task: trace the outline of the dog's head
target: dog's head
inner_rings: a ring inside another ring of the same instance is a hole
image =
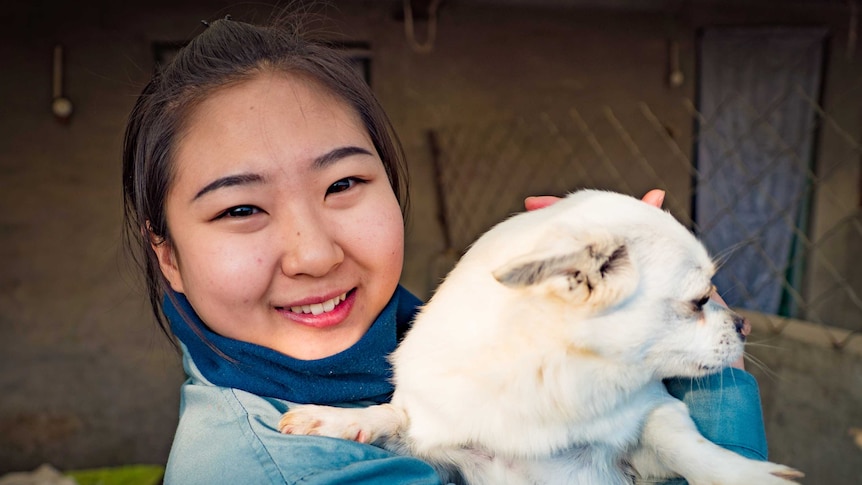
[[[517,216],[497,226],[479,240],[467,255],[480,253],[485,268],[493,267],[493,277],[501,286],[508,318],[526,322],[538,315],[573,345],[588,353],[649,370],[657,377],[702,375],[716,371],[740,357],[743,350],[742,319],[734,313],[709,299],[713,287],[711,281],[715,268],[703,245],[668,213],[628,196],[601,191],[579,191],[547,208]]]

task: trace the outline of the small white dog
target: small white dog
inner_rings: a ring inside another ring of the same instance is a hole
[[[680,475],[694,485],[786,485],[803,474],[782,465],[750,460],[711,443],[698,432],[684,404],[668,395],[660,380],[673,376],[701,376],[718,371],[743,355],[742,318],[710,300],[714,267],[703,245],[668,213],[626,195],[587,190],[577,192],[549,207],[509,218],[476,241],[433,296],[393,355],[395,392],[391,403],[367,408],[337,408],[309,405],[295,407],[285,414],[279,426],[284,433],[325,435],[377,444],[398,453],[414,455],[434,465],[444,481],[474,485],[557,484],[618,485],[649,482]]]

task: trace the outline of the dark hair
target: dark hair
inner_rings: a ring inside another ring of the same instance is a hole
[[[169,287],[150,243],[171,244],[165,213],[165,199],[172,181],[176,143],[192,110],[215,90],[242,82],[265,72],[284,72],[309,78],[341,99],[358,114],[382,160],[392,188],[404,212],[407,208],[406,173],[402,148],[388,118],[367,84],[338,50],[323,42],[305,38],[291,26],[259,26],[227,19],[208,23],[205,30],[179,51],[172,61],[159,70],[144,88],[131,111],[126,129],[123,150],[123,180],[126,240],[137,262],[144,268],[149,298],[155,316],[165,335],[172,336],[163,314],[162,298]]]

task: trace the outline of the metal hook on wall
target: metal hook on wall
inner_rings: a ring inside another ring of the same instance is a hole
[[[63,52],[63,47],[60,45],[56,45],[54,51],[52,69],[52,101],[51,110],[58,122],[64,123],[68,122],[73,112],[73,104],[63,93],[63,77],[64,73]]]

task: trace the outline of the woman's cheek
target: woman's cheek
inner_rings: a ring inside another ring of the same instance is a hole
[[[249,299],[253,294],[263,292],[269,280],[264,276],[272,274],[268,267],[267,258],[261,253],[247,247],[236,247],[236,245],[222,245],[215,248],[205,260],[199,262],[207,274],[208,286],[224,300]]]
[[[381,259],[387,260],[391,270],[395,273],[394,278],[399,279],[402,268],[404,248],[404,233],[403,220],[399,206],[393,209],[389,208],[387,217],[378,217],[376,221],[370,222],[367,227],[377,226],[375,231],[367,231],[365,232],[373,235],[368,243],[374,246],[379,253]]]

